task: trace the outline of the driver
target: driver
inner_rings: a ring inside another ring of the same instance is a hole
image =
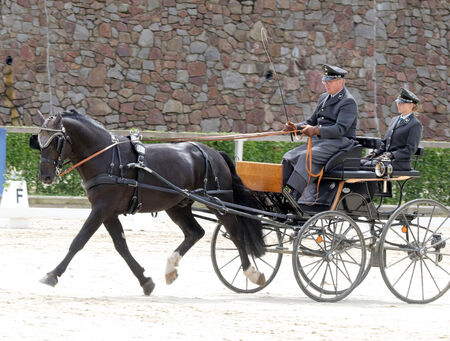
[[[339,151],[349,149],[355,144],[358,110],[356,101],[346,88],[344,77],[348,72],[340,67],[329,65],[322,65],[323,74],[322,82],[327,92],[320,94],[318,104],[312,115],[304,122],[297,124],[287,121],[284,131],[294,131],[300,128],[302,133],[312,138],[312,163],[311,172],[316,175],[327,162],[331,156]],[[283,157],[283,186],[287,185],[291,190],[291,195],[298,201],[307,185],[309,176],[305,167],[306,161],[306,145],[302,145],[286,153]]]

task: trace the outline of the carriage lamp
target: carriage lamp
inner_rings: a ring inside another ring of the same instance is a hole
[[[382,156],[378,163],[375,166],[375,173],[377,177],[384,177],[386,178],[383,182],[383,193],[387,193],[388,190],[387,185],[387,179],[390,179],[389,178],[393,171],[393,167],[392,166],[391,161],[388,157]]]
[[[391,162],[392,161],[388,158],[383,156],[375,166],[375,172],[377,176],[378,177],[382,177],[386,175],[389,176],[392,174],[393,170]]]
[[[382,177],[385,173],[385,167],[384,163],[380,162],[378,162],[375,167],[375,173],[377,177]]]

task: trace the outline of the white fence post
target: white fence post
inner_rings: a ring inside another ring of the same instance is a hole
[[[242,139],[238,139],[240,140],[235,140],[235,150],[234,154],[235,162],[240,161],[242,161],[243,157],[244,141],[246,140]]]

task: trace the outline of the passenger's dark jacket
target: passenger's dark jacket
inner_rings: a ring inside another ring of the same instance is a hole
[[[411,156],[414,155],[418,147],[422,133],[422,125],[418,119],[412,113],[406,120],[397,126],[397,122],[400,117],[394,118],[390,123],[386,132],[385,137],[382,141],[381,147],[377,150],[375,152],[377,156],[385,152],[391,152],[394,157],[392,165],[395,170],[411,170]]]

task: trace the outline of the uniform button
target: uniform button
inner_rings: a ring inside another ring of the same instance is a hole
[[[324,111],[323,107],[321,110],[322,111]]]

